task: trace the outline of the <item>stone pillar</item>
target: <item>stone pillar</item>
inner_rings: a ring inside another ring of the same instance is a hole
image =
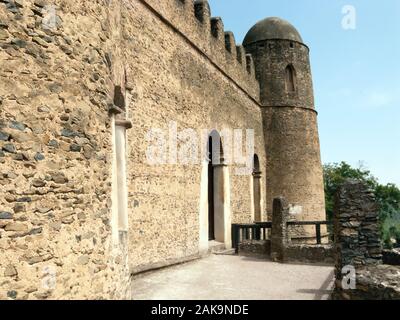
[[[335,258],[336,288],[340,290],[342,286],[343,272],[344,268],[348,266],[354,267],[356,269],[362,266],[382,264],[382,247],[380,239],[378,219],[378,207],[372,190],[362,182],[354,180],[347,180],[339,189],[336,195],[335,206],[334,226],[335,248],[336,255]]]
[[[272,230],[271,235],[271,260],[278,262],[283,262],[284,258],[285,249],[289,242],[288,238],[287,227],[287,223],[289,215],[289,206],[287,202],[284,198],[280,197],[281,198],[275,198],[273,202]]]

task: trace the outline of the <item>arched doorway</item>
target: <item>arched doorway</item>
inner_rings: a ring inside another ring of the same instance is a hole
[[[253,160],[253,198],[254,214],[254,218],[255,222],[261,222],[262,220],[261,196],[261,180],[262,174],[260,168],[260,163],[259,158],[257,154],[255,154]]]

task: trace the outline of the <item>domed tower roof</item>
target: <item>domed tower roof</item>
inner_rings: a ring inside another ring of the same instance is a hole
[[[295,27],[285,20],[275,17],[271,17],[260,21],[253,26],[247,34],[243,42],[243,45],[248,45],[252,43],[265,40],[276,39],[292,40],[297,42],[304,43],[299,33]]]

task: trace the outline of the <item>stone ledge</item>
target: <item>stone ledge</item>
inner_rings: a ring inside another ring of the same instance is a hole
[[[290,245],[285,248],[284,260],[288,262],[318,263],[333,265],[334,263],[334,247],[331,245]]]
[[[127,120],[116,120],[115,123],[116,127],[117,126],[123,127],[127,129],[132,129],[133,127],[133,125],[131,121]]]
[[[110,114],[121,114],[125,111],[120,108],[112,104],[111,103],[108,107],[108,110]]]

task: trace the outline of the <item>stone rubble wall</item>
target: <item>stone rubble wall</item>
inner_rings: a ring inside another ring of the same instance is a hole
[[[336,195],[335,204],[335,215],[334,219],[335,237],[337,256],[337,267],[341,270],[344,266],[351,265],[356,266],[370,264],[382,264],[382,247],[379,233],[378,218],[378,209],[373,192],[360,182],[356,181],[347,181],[339,190]]]
[[[333,244],[323,244],[319,245],[315,244],[308,244],[307,242],[299,243],[294,243],[289,240],[284,247],[283,254],[283,258],[279,261],[284,262],[289,262],[308,263],[312,264],[313,263],[320,264],[333,265],[335,252]]]
[[[324,264],[333,265],[334,261],[334,249],[332,245],[308,245],[304,244],[302,245],[288,245],[285,249],[285,261],[288,262],[316,263],[320,263]]]
[[[379,231],[378,214],[378,207],[373,192],[364,183],[354,180],[348,180],[339,189],[336,196],[335,205],[334,230],[335,242],[335,263],[336,287],[332,299],[362,300],[379,299],[400,299],[400,268],[396,266],[385,265],[383,259],[383,253]],[[356,288],[350,289],[343,285],[348,283],[344,267],[355,267]]]
[[[274,261],[288,263],[295,263],[320,264],[333,265],[334,261],[334,251],[333,246],[329,245],[289,245],[285,247],[284,255],[282,260],[275,259]],[[271,259],[271,240],[263,240],[261,241],[246,241],[240,244],[239,249],[239,256],[252,257],[262,259]]]
[[[251,241],[245,241],[239,244],[239,256],[249,257],[263,259],[269,259],[271,251],[271,241],[269,240],[264,240],[258,241],[255,240]]]
[[[116,244],[111,241],[111,171],[112,165],[111,119],[108,112],[107,100],[115,80],[115,75],[109,65],[109,52],[113,46],[113,37],[119,36],[109,30],[108,23],[119,10],[117,2],[103,1],[84,1],[0,0],[0,257],[0,299],[121,299],[130,298],[130,278],[127,260],[127,247],[126,240]]]

